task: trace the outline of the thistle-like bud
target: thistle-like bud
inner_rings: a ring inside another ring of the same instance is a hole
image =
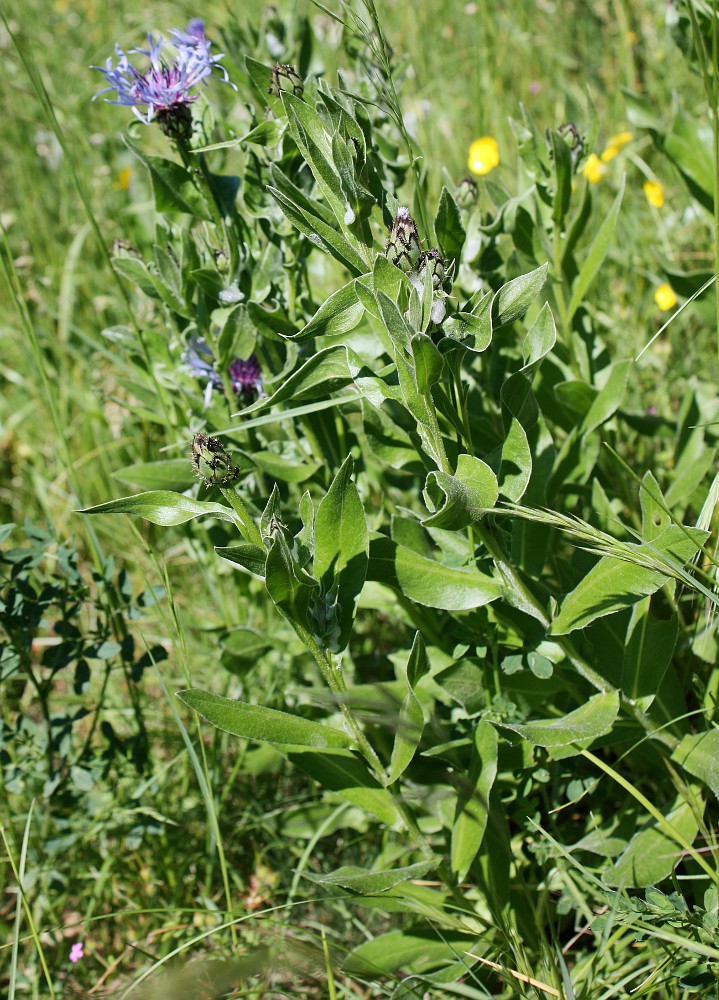
[[[413,270],[419,261],[421,254],[421,246],[417,227],[407,207],[399,207],[389,232],[385,250],[388,260],[405,272]]]
[[[455,192],[455,200],[457,205],[462,209],[467,209],[472,207],[478,199],[478,184],[472,176],[466,175],[459,183]]]
[[[302,96],[304,89],[304,84],[302,79],[297,71],[292,65],[278,63],[272,66],[271,75],[271,81],[267,92],[271,95],[275,93],[278,97],[281,91],[291,91],[294,96]]]
[[[580,133],[576,126],[573,122],[568,122],[561,125],[557,128],[557,132],[565,139],[570,149],[573,167],[576,171],[577,166],[583,155],[585,146],[585,139]]]
[[[194,436],[191,447],[191,459],[198,477],[203,480],[206,486],[223,486],[227,485],[239,476],[239,468],[232,465],[232,458],[218,438],[212,437],[203,432],[199,432]]]
[[[190,106],[186,103],[178,102],[169,107],[160,108],[156,115],[156,121],[165,135],[169,138],[180,143],[187,143],[191,139],[193,130],[193,119]]]
[[[438,290],[443,287],[446,277],[446,266],[444,261],[439,252],[436,248],[432,248],[422,252],[420,257],[417,269],[420,275],[428,269],[432,276],[432,282],[434,290]]]

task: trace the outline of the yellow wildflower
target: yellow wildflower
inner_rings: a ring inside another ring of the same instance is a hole
[[[595,153],[591,153],[588,159],[582,170],[582,174],[587,178],[589,182],[594,184],[598,183],[606,172],[606,167]]]
[[[618,153],[632,138],[632,133],[627,131],[611,136],[601,156],[602,161],[606,163],[615,157]]]
[[[654,296],[655,303],[661,311],[668,311],[674,308],[677,303],[677,298],[675,293],[671,286],[666,282],[657,287]]]
[[[660,182],[647,180],[643,186],[643,190],[650,205],[659,208],[663,206],[665,198],[663,186]]]
[[[125,191],[129,190],[131,178],[133,172],[130,166],[121,168],[118,174],[117,179],[114,185],[114,189]]]
[[[500,160],[499,155],[498,145],[495,139],[489,136],[485,136],[473,141],[469,149],[468,162],[469,170],[478,175],[484,175],[488,173],[499,164]]]

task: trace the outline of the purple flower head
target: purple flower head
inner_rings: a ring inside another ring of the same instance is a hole
[[[192,19],[184,32],[177,29],[171,31],[171,43],[175,51],[174,60],[161,57],[163,38],[159,35],[156,42],[148,33],[149,49],[131,49],[130,54],[138,53],[147,57],[151,65],[143,74],[131,64],[127,55],[118,44],[114,45],[118,64],[114,67],[112,57],[108,58],[105,67],[90,67],[102,73],[109,85],[97,93],[93,99],[113,90],[117,92],[117,100],[106,99],[108,103],[132,107],[134,114],[148,125],[156,117],[164,131],[173,138],[188,139],[191,132],[192,120],[189,107],[200,95],[191,91],[212,75],[215,67],[219,69],[222,80],[233,86],[224,67],[218,64],[223,56],[210,54],[211,43],[206,38],[202,20]]]
[[[263,384],[259,363],[255,355],[251,355],[248,359],[244,360],[239,358],[235,359],[228,367],[233,389],[237,395],[242,397],[251,402],[262,392]]]

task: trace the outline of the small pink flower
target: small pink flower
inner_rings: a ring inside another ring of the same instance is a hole
[[[540,82],[536,80],[529,81],[528,89],[530,94],[535,95],[539,94],[541,87]]]
[[[76,942],[72,945],[69,957],[70,962],[74,964],[84,957],[83,945],[82,942]]]

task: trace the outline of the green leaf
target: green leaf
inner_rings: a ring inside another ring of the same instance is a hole
[[[553,166],[555,175],[555,191],[552,217],[556,227],[562,230],[571,199],[571,187],[573,172],[572,155],[567,141],[556,130],[550,130]]]
[[[289,132],[309,166],[323,196],[335,215],[338,224],[342,223],[348,204],[343,196],[341,180],[334,161],[331,135],[328,131],[323,120],[315,110],[301,99],[287,92],[283,92],[280,97],[287,113]]]
[[[445,930],[439,936],[430,929],[426,933],[395,930],[386,934],[373,937],[353,950],[345,961],[343,969],[346,974],[365,977],[374,981],[380,975],[390,974],[400,969],[419,974],[444,966],[459,964],[458,976],[462,974],[462,964],[466,972],[466,952],[476,945],[476,936]]]
[[[359,276],[367,272],[368,265],[364,258],[339,230],[323,220],[317,212],[303,209],[274,186],[269,186],[268,190],[290,222],[317,247],[337,260],[354,276]]]
[[[668,878],[683,858],[683,854],[676,841],[656,823],[637,833],[612,868],[603,875],[608,885],[626,888],[654,885]],[[691,844],[697,835],[698,823],[694,803],[682,801],[667,815],[666,820],[675,829],[682,840]]]
[[[305,871],[303,876],[320,885],[338,886],[363,895],[371,895],[384,892],[405,881],[423,878],[430,872],[436,869],[441,862],[441,858],[437,855],[431,859],[401,868],[390,869],[374,872],[354,866],[344,866],[331,873],[318,876]]]
[[[435,512],[422,521],[423,525],[451,530],[461,529],[481,519],[484,514],[495,506],[499,493],[497,479],[490,467],[480,460],[466,454],[458,456],[456,473],[452,475],[439,471],[431,471],[426,477],[425,494],[427,502]]]
[[[294,629],[305,644],[312,650],[317,646],[313,639],[315,628],[312,611],[319,592],[318,586],[297,566],[283,528],[279,527],[271,538],[265,565],[265,582],[267,591],[278,610]],[[262,531],[263,537],[272,530],[263,527]]]
[[[591,741],[610,732],[617,717],[619,709],[619,693],[614,691],[593,695],[584,705],[563,717],[532,721],[525,724],[503,723],[498,724],[513,731],[529,742],[545,748],[554,748],[567,746],[573,743]]]
[[[592,245],[588,255],[577,277],[568,309],[567,322],[570,322],[583,300],[586,293],[597,275],[612,242],[622,202],[627,175],[623,175],[619,190],[614,202],[602,224]]]
[[[354,467],[352,456],[348,456],[336,475],[326,495],[319,504],[314,526],[315,549],[314,575],[323,587],[323,595],[332,595],[332,611],[337,628],[332,634],[331,648],[334,653],[346,648],[352,628],[357,600],[364,584],[368,562],[368,536],[365,514],[357,489],[351,478]]]
[[[451,839],[451,868],[459,883],[464,881],[480,848],[487,824],[489,809],[489,796],[497,773],[498,739],[495,728],[483,720],[475,727],[473,754],[467,781],[467,792],[458,799]]]
[[[145,490],[167,490],[175,492],[181,492],[189,488],[197,480],[192,471],[191,464],[188,459],[182,458],[134,464],[118,470],[112,474],[114,478],[128,484],[137,486]]]
[[[404,673],[405,693],[400,709],[391,758],[388,783],[391,784],[399,778],[411,761],[420,742],[424,725],[424,716],[422,708],[414,690],[419,680],[429,672],[430,664],[421,634],[417,631]]]
[[[564,634],[585,626],[596,619],[637,603],[641,599],[656,592],[673,573],[668,562],[666,571],[632,563],[613,556],[605,556],[599,560],[583,578],[575,589],[564,598],[559,613],[552,623],[551,633],[555,635]],[[696,529],[685,529],[673,524],[650,542],[630,547],[636,552],[637,560],[662,562],[662,556],[682,565],[695,554],[707,534]]]
[[[234,523],[236,519],[232,510],[218,503],[195,500],[180,494],[167,491],[152,491],[111,501],[82,510],[77,513],[89,514],[120,513],[137,515],[153,523],[165,526],[178,525],[200,516],[208,516],[217,517]]]
[[[542,288],[546,280],[549,265],[545,263],[533,271],[519,276],[511,280],[499,289],[494,298],[492,311],[497,325],[507,325],[524,314]]]
[[[710,125],[698,121],[681,111],[677,111],[671,128],[662,138],[661,145],[663,150],[679,169],[692,193],[710,212],[713,207],[714,179],[714,167],[712,151],[712,131]]]
[[[146,295],[153,298],[163,298],[160,282],[154,273],[150,271],[143,261],[134,257],[115,257],[112,261],[112,266],[115,271],[132,282]]]
[[[236,546],[215,546],[215,553],[222,558],[240,566],[257,576],[265,577],[266,554],[264,549],[257,545],[250,543],[244,543]]]
[[[348,348],[337,345],[325,348],[312,356],[277,389],[272,396],[259,402],[253,409],[265,409],[289,399],[296,401],[320,398],[349,385],[363,369],[363,364],[360,358]],[[384,397],[380,394],[377,405],[381,405]],[[367,375],[373,375],[367,370]]]
[[[497,599],[501,594],[500,585],[492,578],[479,573],[476,569],[456,569],[424,557],[386,537],[372,539],[370,546],[370,558],[367,578],[385,584],[420,605],[453,611],[477,608]]]
[[[705,732],[685,735],[678,746],[672,754],[672,760],[684,768],[687,772],[703,781],[719,800],[719,729],[713,728]]]
[[[410,343],[413,333],[397,305],[388,295],[381,290],[375,292],[382,320],[396,349],[410,353]]]
[[[290,335],[290,339],[300,343],[304,343],[316,337],[323,336],[338,336],[351,331],[358,325],[364,314],[364,307],[358,297],[355,281],[353,279],[329,297],[321,306],[305,326],[297,333]]]
[[[523,369],[510,376],[504,383],[500,393],[505,434],[502,449],[498,480],[499,491],[511,501],[518,502],[524,494],[530,481],[532,470],[532,455],[527,432],[537,423],[538,408],[532,389],[531,377]]]
[[[253,451],[250,455],[255,466],[275,480],[291,483],[301,483],[312,477],[323,466],[320,462],[305,463],[297,456],[281,456],[272,451]]]
[[[221,642],[222,652],[222,663],[227,669],[236,674],[241,673],[254,667],[265,653],[273,648],[272,643],[269,638],[250,626],[240,626],[229,632]]]
[[[604,387],[595,398],[581,425],[579,434],[588,434],[611,418],[620,406],[624,397],[629,376],[634,363],[630,358],[613,364],[607,381]]]
[[[420,394],[427,397],[431,389],[441,378],[444,365],[443,357],[430,337],[422,333],[412,335],[410,346],[414,362],[416,384]]]
[[[334,793],[362,809],[378,817],[381,822],[390,827],[401,820],[390,793],[379,785],[375,778],[369,773],[366,765],[348,752],[325,754],[308,752],[290,753],[289,759],[300,770],[318,782],[323,789]]]
[[[361,280],[371,287],[371,292],[376,302],[379,291],[383,292],[395,303],[399,302],[403,295],[408,295],[413,291],[413,286],[407,275],[398,267],[391,263],[384,254],[377,254],[374,261],[371,282],[365,277]]]
[[[291,714],[260,706],[232,700],[198,689],[189,689],[177,693],[178,698],[218,729],[246,739],[270,743],[282,747],[306,747],[314,749],[350,748],[354,743],[344,732]]]
[[[452,196],[446,187],[443,187],[440,196],[437,214],[435,218],[435,230],[439,247],[449,268],[453,262],[458,267],[466,236],[460,212]]]
[[[247,143],[273,147],[279,144],[286,129],[286,122],[276,119],[269,119],[262,121],[243,136],[229,141],[206,147],[203,151],[227,147]]]
[[[160,213],[177,213],[188,214],[198,218],[212,221],[212,214],[205,198],[198,188],[194,175],[183,165],[160,157],[147,155],[139,148],[125,139],[126,144],[137,158],[147,167],[151,178],[156,211]]]
[[[459,312],[448,318],[444,323],[442,328],[445,336],[476,353],[480,353],[487,349],[491,342],[493,329],[491,318],[491,311],[492,295],[489,291],[482,300],[478,312]]]
[[[678,619],[675,613],[667,620],[661,621],[651,620],[649,612],[650,598],[646,598],[634,606],[626,635],[621,683],[622,692],[633,700],[641,700],[642,707],[646,712],[656,696],[671,661],[678,634]]]
[[[536,319],[525,336],[522,348],[524,370],[530,369],[534,370],[535,366],[552,350],[556,342],[556,327],[553,315],[549,303],[544,303]]]

